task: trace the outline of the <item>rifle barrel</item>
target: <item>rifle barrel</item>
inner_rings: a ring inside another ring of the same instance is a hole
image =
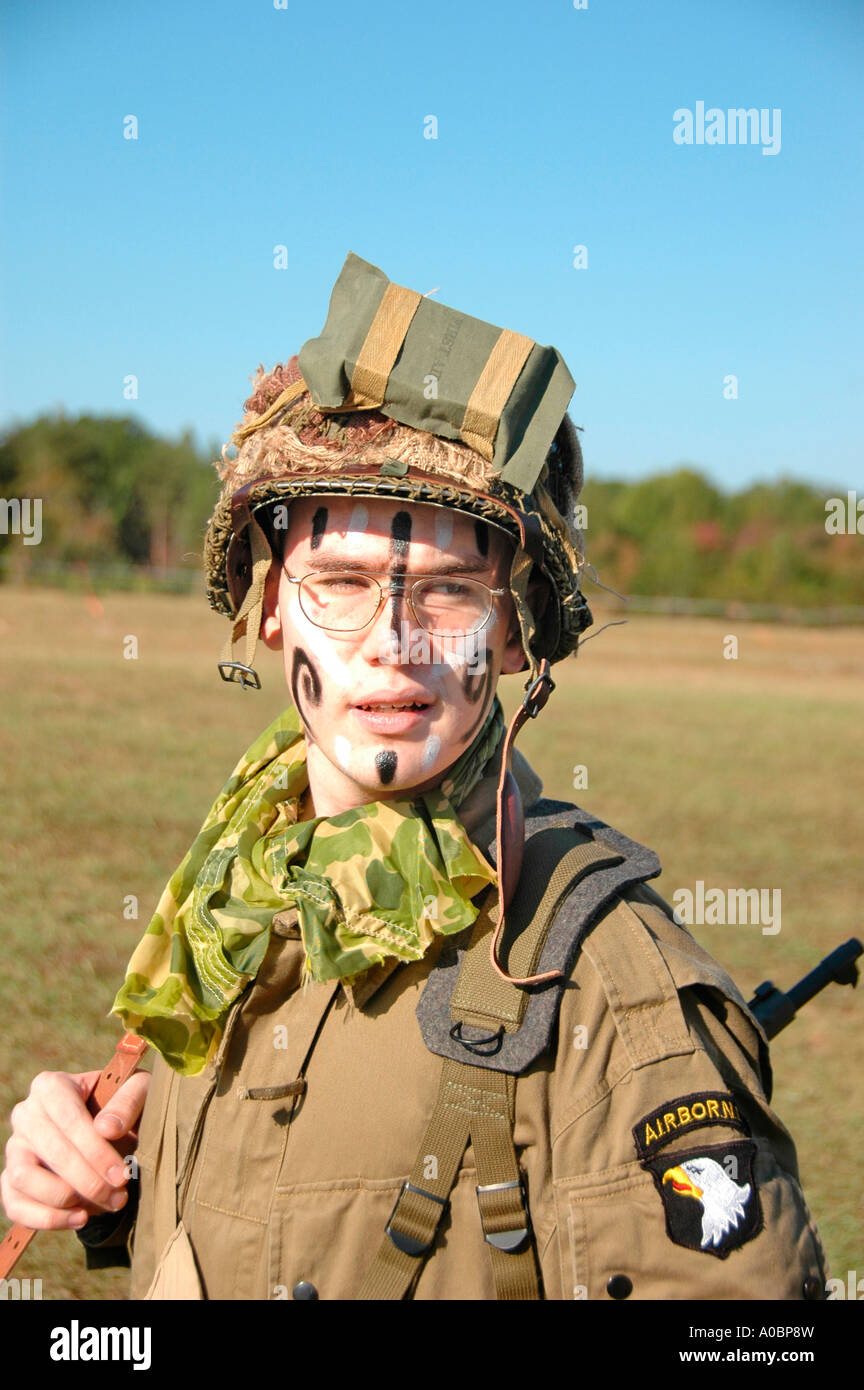
[[[790,988],[787,996],[796,1010],[806,1003],[831,982],[854,984],[858,976],[857,967],[854,963],[864,950],[864,945],[854,937],[833,951],[818,964],[807,976]]]
[[[855,985],[858,979],[857,958],[864,953],[864,946],[857,938],[851,938],[829,954],[806,976],[785,993],[768,980],[759,985],[748,1006],[762,1026],[768,1038],[772,1039],[794,1019],[798,1010],[831,982]]]

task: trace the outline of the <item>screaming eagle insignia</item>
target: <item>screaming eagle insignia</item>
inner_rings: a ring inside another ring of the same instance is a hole
[[[654,1157],[641,1164],[651,1171],[664,1206],[668,1234],[675,1243],[723,1258],[759,1233],[763,1224],[761,1205],[752,1169],[755,1146],[746,1140]]]

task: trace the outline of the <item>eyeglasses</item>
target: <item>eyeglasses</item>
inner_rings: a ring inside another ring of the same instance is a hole
[[[480,630],[489,618],[493,607],[493,598],[507,593],[507,589],[490,587],[478,580],[460,576],[391,576],[391,582],[385,589],[374,576],[350,571],[312,572],[298,578],[285,572],[288,582],[298,585],[298,598],[302,612],[313,624],[326,630],[344,632],[363,630],[374,620],[389,594],[404,598],[418,626],[440,636],[469,636]]]

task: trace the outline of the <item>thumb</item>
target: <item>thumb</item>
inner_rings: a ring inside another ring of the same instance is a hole
[[[152,1076],[148,1071],[138,1070],[121,1086],[94,1119],[94,1128],[104,1137],[113,1141],[128,1133],[135,1126],[144,1105]]]

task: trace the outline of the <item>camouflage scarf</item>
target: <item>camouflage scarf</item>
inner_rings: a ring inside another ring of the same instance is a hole
[[[455,934],[474,922],[478,911],[470,900],[495,879],[495,872],[469,838],[454,812],[479,780],[504,731],[503,715],[497,697],[479,734],[435,789],[411,801],[378,801],[325,818],[298,821],[299,802],[308,785],[305,738],[297,711],[289,706],[248,748],[211,808],[194,842],[164,890],[145,934],[134,952],[113,1008],[129,1028],[154,1044],[173,1068],[185,1075],[197,1074],[216,1051],[230,1006],[258,971],[266,953],[274,913],[295,906],[306,953],[305,969],[313,980],[350,979],[391,956],[406,961],[421,959],[436,933]]]

